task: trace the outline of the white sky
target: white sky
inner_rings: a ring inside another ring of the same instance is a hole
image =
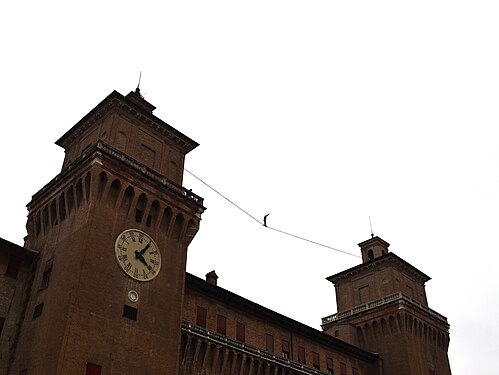
[[[267,1],[231,1],[107,1],[79,3],[44,1],[4,2],[0,5],[1,145],[0,236],[22,245],[25,234],[26,206],[32,195],[59,173],[64,153],[54,142],[114,89],[125,94],[134,89],[142,70],[141,92],[157,108],[155,114],[202,145],[187,156],[186,167],[259,219],[269,212],[270,226],[357,254],[357,243],[370,238],[369,214],[376,234],[392,244],[391,250],[433,278],[426,286],[430,307],[448,317],[451,327],[450,362],[454,374],[496,374],[499,349],[497,263],[498,259],[499,151],[496,128],[499,121],[499,3],[495,1]],[[188,271],[201,277],[215,268],[220,286],[318,329],[322,318],[337,311],[333,286],[324,278],[359,263],[359,259],[294,239],[262,227],[187,174],[183,185],[205,198],[206,210],[200,231],[189,249]]]

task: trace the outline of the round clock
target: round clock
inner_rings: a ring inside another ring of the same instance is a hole
[[[151,280],[158,275],[161,267],[161,256],[158,247],[151,237],[146,233],[137,229],[127,229],[118,236],[115,243],[115,253],[117,262],[126,274],[132,278],[139,281],[147,281]]]

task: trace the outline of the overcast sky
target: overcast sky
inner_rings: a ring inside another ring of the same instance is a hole
[[[22,246],[27,212],[25,206],[34,194],[61,170],[64,153],[54,142],[114,89],[124,94],[134,89],[142,70],[141,92],[158,109],[153,113],[201,144],[186,157],[186,168],[260,220],[269,212],[269,226],[359,255],[357,243],[370,238],[369,215],[375,234],[392,244],[389,249],[433,278],[426,284],[429,306],[447,317],[451,326],[449,356],[453,374],[497,375],[499,292],[498,270],[499,148],[496,128],[499,122],[499,3],[495,1],[229,1],[88,1],[79,3],[46,1],[3,2],[0,6],[1,144],[0,236]],[[266,229],[186,173],[183,185],[205,198],[206,211],[198,234],[189,249],[187,270],[200,277],[216,269],[220,286],[318,329],[323,317],[336,312],[334,287],[324,278],[360,263],[360,259]]]

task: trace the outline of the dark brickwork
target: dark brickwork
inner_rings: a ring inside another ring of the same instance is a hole
[[[362,264],[329,277],[328,280],[335,284],[337,297],[338,313],[323,319],[323,328],[325,332],[365,349],[380,354],[383,359],[384,373],[409,375],[428,374],[434,370],[436,374],[451,375],[447,352],[449,343],[449,326],[445,317],[429,308],[424,285],[430,278],[426,275],[388,250],[389,244],[378,237],[359,243],[363,260]]]
[[[202,199],[180,187],[183,158],[192,141],[116,93],[99,105],[100,117],[85,118],[58,142],[65,145],[68,152],[62,173],[35,195],[29,205],[27,247],[37,249],[39,256],[38,266],[32,274],[31,297],[27,303],[22,327],[9,373],[16,374],[27,368],[30,374],[81,374],[87,362],[102,365],[103,373],[128,374],[176,373],[178,366],[181,318],[187,246],[196,233],[203,208]],[[116,262],[114,248],[116,237],[126,228],[137,228],[150,234],[157,243],[163,260],[161,272],[152,281],[138,282],[124,274]],[[118,127],[114,126],[115,116],[119,116],[122,125],[128,121],[129,133],[125,132],[125,149],[138,149],[144,145],[163,154],[158,160],[129,151],[133,157],[120,151],[120,144],[109,138]],[[154,124],[163,124],[155,136],[162,140],[161,144],[150,144],[140,133],[154,134]],[[137,320],[133,321],[122,316],[125,303],[137,309]],[[169,168],[174,164],[178,166],[168,171],[172,179],[159,174],[163,167]],[[133,303],[128,297],[129,291],[135,291],[140,298]],[[165,137],[164,132],[171,132],[174,140],[185,142],[180,145]],[[50,263],[50,278],[47,283],[47,267]],[[108,139],[115,147],[105,144]]]
[[[181,186],[185,155],[199,145],[151,113],[155,108],[136,91],[124,96],[114,91],[56,142],[66,153],[61,173],[34,195],[28,206],[27,236],[23,248],[0,238],[0,374],[12,375],[22,373],[46,375],[84,374],[86,369],[99,369],[103,374],[136,375],[163,374],[264,375],[328,374],[390,375],[427,374],[431,369],[440,375],[450,374],[447,352],[449,340],[447,319],[428,307],[424,285],[429,277],[387,250],[389,244],[377,237],[361,243],[362,264],[328,278],[336,287],[339,313],[323,319],[323,333],[218,287],[216,272],[207,273],[208,282],[185,273],[187,248],[197,232],[204,208],[202,198]],[[125,274],[116,260],[115,242],[118,235],[130,227],[145,232],[157,243],[162,260],[161,270],[154,279],[143,283]]]
[[[0,239],[0,317],[3,323],[0,335],[0,374],[6,374],[10,368],[15,355],[15,351],[19,333],[21,328],[23,318],[30,295],[30,287],[32,280],[33,269],[36,265],[36,260],[37,254],[3,239]],[[15,262],[15,274],[8,272],[13,270],[12,266]]]
[[[378,356],[358,349],[332,337],[265,308],[216,286],[188,274],[184,300],[183,318],[186,323],[196,326],[198,306],[207,310],[206,331],[217,337],[217,315],[225,315],[227,322],[227,331],[221,342],[211,341],[205,336],[185,337],[192,352],[187,351],[184,370],[188,373],[196,374],[205,372],[213,374],[220,373],[223,361],[231,361],[234,367],[231,371],[231,365],[226,364],[223,374],[235,374],[245,366],[252,366],[253,371],[244,373],[257,374],[257,369],[263,367],[275,372],[288,370],[292,373],[313,373],[313,352],[319,355],[319,373],[326,373],[327,357],[332,360],[335,374],[340,374],[340,363],[346,364],[350,375],[355,367],[362,375],[379,374]],[[302,366],[309,372],[300,372],[292,366],[288,368],[280,362],[274,363],[268,359],[273,356],[283,361],[283,341],[289,343],[290,352],[288,360],[298,368]],[[244,345],[255,350],[248,353],[244,351],[242,346],[237,344],[237,322],[245,325],[245,340]],[[208,362],[202,360],[201,348],[223,354],[219,356],[208,356]],[[274,343],[274,353],[267,351],[266,335],[272,335]],[[299,347],[305,348],[304,363],[299,364]],[[223,345],[225,337],[236,344]],[[265,354],[263,360],[256,355],[256,351]],[[198,353],[192,346],[199,346]]]

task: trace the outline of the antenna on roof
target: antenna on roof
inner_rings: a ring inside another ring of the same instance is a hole
[[[139,78],[136,90],[139,91],[140,91],[140,87],[141,75],[141,71],[139,74]]]
[[[136,90],[135,89],[135,93],[141,97],[142,99],[143,97],[143,95],[141,95],[140,90],[141,75],[142,71],[141,73],[140,71],[139,78]]]
[[[374,236],[372,226],[371,219],[369,215],[369,220],[371,232],[371,238],[375,237]]]

